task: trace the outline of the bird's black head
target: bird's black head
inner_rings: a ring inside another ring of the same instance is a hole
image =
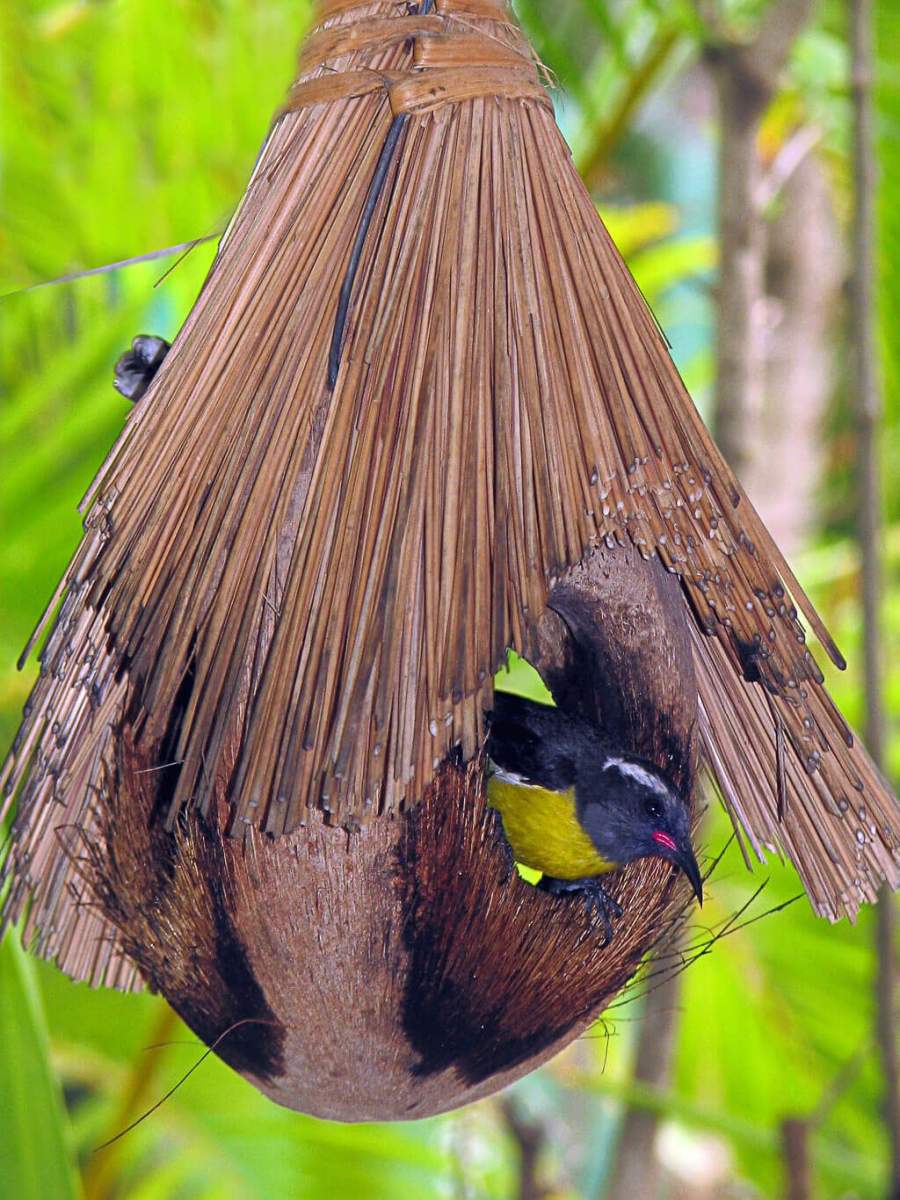
[[[604,754],[578,772],[575,791],[580,820],[602,856],[612,862],[623,864],[641,857],[656,856],[665,858],[679,867],[686,875],[698,899],[702,905],[702,881],[691,843],[689,810],[675,788],[655,767],[643,760],[628,754]]]
[[[120,356],[115,366],[114,377],[114,387],[126,398],[136,403],[142,398],[159,369],[170,348],[170,344],[160,337],[149,335],[139,335],[133,339],[131,349]]]

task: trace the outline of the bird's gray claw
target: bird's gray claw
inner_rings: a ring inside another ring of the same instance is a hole
[[[539,885],[542,889],[555,896],[559,896],[581,891],[589,917],[599,916],[605,932],[604,947],[610,943],[614,933],[612,921],[613,917],[620,919],[623,915],[623,908],[608,892],[600,880],[594,877],[572,880],[561,880],[544,876]]]

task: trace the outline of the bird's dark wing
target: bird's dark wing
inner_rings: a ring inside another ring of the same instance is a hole
[[[491,714],[487,749],[491,761],[504,772],[522,777],[525,781],[558,791],[574,786],[578,748],[572,741],[581,731],[573,729],[572,718],[563,715],[557,709],[506,693],[496,692]]]

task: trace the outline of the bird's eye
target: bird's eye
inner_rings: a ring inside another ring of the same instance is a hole
[[[663,815],[663,806],[658,800],[652,799],[647,802],[646,809],[648,817],[653,821],[658,821]]]

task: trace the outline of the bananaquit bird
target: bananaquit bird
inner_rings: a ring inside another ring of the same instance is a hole
[[[505,833],[517,861],[544,874],[540,886],[555,894],[583,889],[590,909],[600,911],[609,941],[612,934],[611,915],[622,916],[622,910],[603,888],[600,876],[639,857],[658,856],[671,861],[684,872],[701,904],[703,883],[691,844],[689,810],[671,783],[650,763],[615,746],[593,725],[549,706],[504,693],[495,693],[487,746],[490,763],[487,800],[500,812]]]

